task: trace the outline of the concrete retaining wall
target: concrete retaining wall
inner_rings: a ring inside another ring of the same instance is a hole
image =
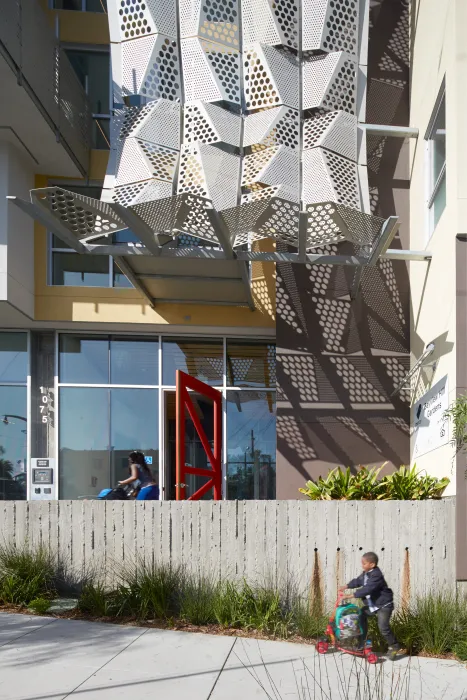
[[[324,596],[328,604],[334,599],[337,585],[344,583],[360,571],[360,556],[364,551],[375,550],[380,557],[381,567],[399,599],[442,588],[455,586],[455,498],[439,501],[405,502],[307,502],[303,501],[143,502],[56,501],[50,502],[4,502],[0,504],[0,537],[6,542],[44,544],[64,554],[76,570],[86,567],[105,568],[111,578],[112,564],[117,561],[134,561],[135,556],[185,565],[190,570],[216,576],[260,581],[293,582],[304,592]]]

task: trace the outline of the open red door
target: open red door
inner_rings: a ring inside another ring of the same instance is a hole
[[[188,500],[198,500],[212,488],[214,500],[222,500],[222,396],[219,391],[181,371],[177,370],[176,377],[176,500],[186,500],[186,474],[210,477],[206,483],[188,498]],[[211,469],[198,468],[186,464],[185,449],[185,408],[186,408],[195,428],[210,465]],[[212,450],[189,393],[189,389],[213,401],[214,429],[214,446]]]

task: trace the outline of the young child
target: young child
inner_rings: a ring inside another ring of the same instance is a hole
[[[388,586],[381,571],[378,567],[378,557],[373,551],[363,554],[362,561],[363,573],[338,590],[342,591],[349,589],[359,589],[355,592],[354,597],[363,599],[366,603],[362,610],[363,641],[367,639],[368,625],[368,617],[376,615],[379,629],[382,635],[388,644],[390,656],[394,658],[400,646],[390,627],[390,618],[394,609],[393,592]]]

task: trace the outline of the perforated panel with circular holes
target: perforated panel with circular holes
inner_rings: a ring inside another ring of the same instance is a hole
[[[331,200],[353,207],[359,207],[359,195],[357,169],[356,163],[325,149],[314,148],[303,152],[303,199],[306,204]]]
[[[308,149],[320,146],[344,156],[349,159],[356,161],[357,157],[357,121],[355,116],[343,111],[338,111],[317,115],[304,121],[303,138],[303,148]]]
[[[180,165],[178,187],[178,193],[189,192],[204,197],[209,197],[205,175],[203,169],[199,147],[197,146],[183,147],[180,156]]]
[[[240,55],[238,51],[230,50],[222,47],[218,45],[202,42],[203,48],[213,71],[216,76],[222,96],[225,101],[240,104],[241,100],[239,71],[240,67]]]
[[[172,196],[172,183],[159,180],[147,180],[149,181],[136,183],[115,188],[114,195],[114,201],[122,204],[128,206],[156,199],[163,199]]]
[[[244,46],[248,48],[253,44],[257,43],[271,45],[279,45],[281,41],[280,29],[269,0],[242,0],[242,14],[243,36]]]
[[[138,139],[136,139],[138,146],[143,153],[147,161],[149,161],[152,176],[160,180],[172,181],[174,176],[178,158],[178,152],[167,149],[162,146]]]
[[[282,44],[294,49],[298,49],[298,37],[299,29],[298,16],[299,10],[298,3],[303,0],[275,0],[271,5],[276,21],[280,28]]]
[[[162,98],[174,101],[180,100],[181,96],[181,85],[179,60],[177,42],[173,39],[159,35],[144,77],[141,86],[141,94],[150,99],[155,99]]]
[[[122,44],[120,53],[122,65],[122,95],[135,95],[139,94],[142,82],[144,78],[154,50],[156,49],[157,35],[151,35],[144,38],[134,40],[126,41]]]
[[[239,0],[205,0],[202,4],[199,32],[200,36],[217,43],[221,43],[238,48],[239,44],[239,13],[238,4]]]
[[[40,202],[44,206],[69,230],[78,238],[86,238],[97,234],[104,235],[126,228],[126,226],[106,203],[56,187],[50,187],[43,190],[33,190]]]
[[[309,249],[348,239],[358,246],[371,245],[381,227],[380,220],[359,211],[366,192],[360,192],[357,164],[356,94],[359,16],[359,0],[157,0],[115,0],[108,5],[113,37],[120,38],[120,51],[114,50],[115,77],[123,84],[118,96],[137,95],[148,101],[143,107],[117,108],[111,133],[113,156],[109,163],[108,188],[115,182],[114,200],[137,207],[147,224],[217,245],[207,205],[223,215],[233,244],[237,246],[266,236],[297,247],[299,210],[307,212],[307,245]],[[302,42],[302,72],[297,64],[300,31]],[[173,197],[173,186],[180,193]]]
[[[332,214],[336,211],[336,207],[329,203],[307,206],[307,250],[311,250],[314,248],[330,243],[345,241],[345,236],[341,231],[339,227],[333,219]]]
[[[185,103],[195,102],[199,100],[206,102],[211,102],[223,100],[222,94],[207,58],[201,44],[200,40],[196,39],[183,39],[181,43],[182,61],[184,76],[184,95]]]
[[[359,24],[359,5],[358,0],[303,0],[303,50],[318,50],[330,52],[343,50],[354,56],[357,52],[358,28]]]
[[[122,41],[131,39],[135,39],[150,34],[155,33],[155,25],[148,9],[146,0],[120,0],[118,14],[119,14],[121,38]]]
[[[218,135],[201,104],[193,104],[191,105],[186,105],[184,109],[184,143],[189,144],[198,142],[205,143],[214,143],[220,140]]]
[[[298,247],[299,217],[299,205],[288,201],[274,198],[264,213],[259,219],[254,230],[261,237],[268,237],[283,241],[284,243]]]
[[[329,52],[342,50],[355,55],[357,52],[358,28],[359,18],[359,0],[328,0],[328,13],[327,20],[325,24],[322,42],[322,49]]]
[[[343,110],[355,114],[356,106],[356,76],[357,66],[350,56],[341,52],[336,52],[317,56],[310,55],[304,56],[302,73],[303,85],[303,103],[304,109],[311,109],[322,108],[328,110]]]

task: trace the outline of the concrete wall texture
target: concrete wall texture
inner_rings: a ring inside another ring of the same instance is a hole
[[[399,603],[419,594],[455,587],[455,499],[444,499],[440,501],[405,502],[312,502],[290,501],[111,502],[93,501],[4,502],[0,506],[0,540],[20,545],[27,541],[33,546],[42,544],[63,555],[75,571],[80,572],[83,568],[106,573],[110,584],[115,563],[123,562],[132,563],[139,556],[147,562],[158,561],[184,565],[191,571],[218,578],[255,581],[261,583],[293,584],[305,595],[326,600],[326,608],[334,603],[337,587],[360,573],[360,558],[365,551],[374,550],[380,557],[380,565]]]

